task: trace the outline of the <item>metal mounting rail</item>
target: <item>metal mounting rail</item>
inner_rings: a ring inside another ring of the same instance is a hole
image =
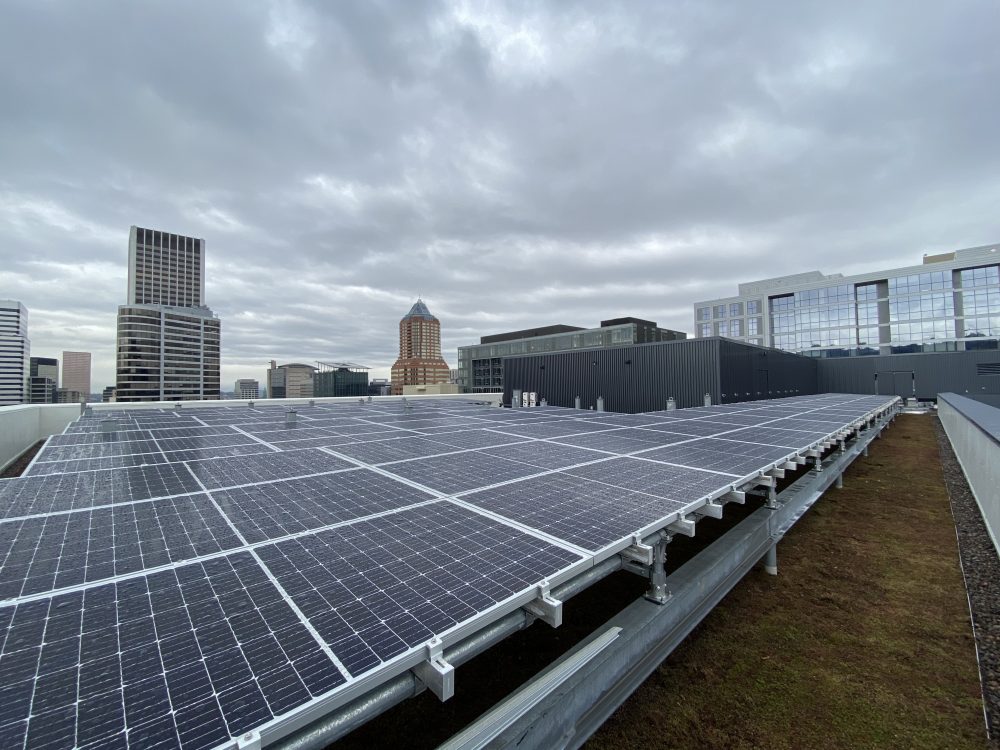
[[[672,596],[662,605],[640,598],[606,623],[592,635],[467,728],[441,746],[441,750],[476,750],[483,747],[521,749],[579,748],[683,640],[764,555],[768,556],[768,567],[775,564],[774,551],[776,543],[831,485],[841,486],[843,471],[859,456],[867,454],[867,446],[895,416],[894,409],[841,452],[837,450],[778,495],[774,507],[757,510],[666,579],[666,587]],[[602,641],[612,629],[616,636],[608,642]],[[506,727],[497,723],[508,718]]]

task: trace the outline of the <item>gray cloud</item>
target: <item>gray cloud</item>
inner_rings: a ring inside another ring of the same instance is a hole
[[[813,269],[853,271],[917,263],[922,253],[1000,240],[1000,149],[996,148],[1000,51],[992,38],[1000,13],[994,2],[829,4],[426,2],[393,3],[249,2],[72,3],[12,0],[0,12],[0,294],[29,306],[33,352],[42,356],[88,347],[95,355],[95,386],[114,382],[114,311],[124,300],[128,226],[135,223],[207,238],[209,303],[223,320],[223,378],[262,377],[267,360],[349,360],[367,363],[383,376],[396,355],[398,320],[419,292],[441,320],[446,358],[484,333],[551,323],[594,325],[603,318],[633,314],[690,332],[692,301],[733,293],[739,281]]]

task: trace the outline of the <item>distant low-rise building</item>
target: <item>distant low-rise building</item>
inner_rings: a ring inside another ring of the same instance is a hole
[[[387,379],[371,379],[368,386],[368,395],[373,396],[386,396],[391,395],[391,382]]]
[[[269,369],[267,373],[267,392],[269,398],[312,398],[314,394],[314,380],[316,368],[311,365],[300,363],[292,363],[281,365],[277,365],[275,360],[271,360]]]
[[[458,348],[459,363],[457,381],[464,391],[476,393],[504,392],[503,357],[515,355],[566,351],[620,345],[682,340],[687,338],[687,333],[659,327],[656,322],[633,317],[624,317],[602,321],[599,328],[586,329],[562,324],[483,336],[478,344]]]
[[[58,388],[56,394],[56,403],[85,403],[90,394],[65,388]]]
[[[102,395],[102,402],[108,403],[115,402],[115,386],[108,386],[103,389]]]
[[[254,379],[238,379],[235,384],[234,393],[234,398],[240,400],[249,400],[259,398],[259,382]]]

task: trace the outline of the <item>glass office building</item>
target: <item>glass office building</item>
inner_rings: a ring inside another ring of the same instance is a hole
[[[1000,328],[1000,245],[971,248],[943,254],[924,256],[923,265],[846,277],[841,274],[824,275],[818,271],[742,284],[736,297],[699,302],[693,305],[696,337],[721,336],[818,357],[831,357],[998,348]]]

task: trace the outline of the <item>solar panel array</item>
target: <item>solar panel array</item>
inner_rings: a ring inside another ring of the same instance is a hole
[[[449,644],[533,599],[540,584],[557,585],[631,544],[633,535],[649,533],[891,408],[894,398],[837,394],[633,415],[551,408],[504,410],[456,400],[298,406],[296,424],[286,424],[285,407],[219,406],[101,412],[78,420],[46,444],[21,478],[0,480],[0,747],[210,748],[253,729],[279,736],[283,724],[330,709],[421,661],[432,638]],[[114,433],[101,432],[101,419],[117,420]]]

